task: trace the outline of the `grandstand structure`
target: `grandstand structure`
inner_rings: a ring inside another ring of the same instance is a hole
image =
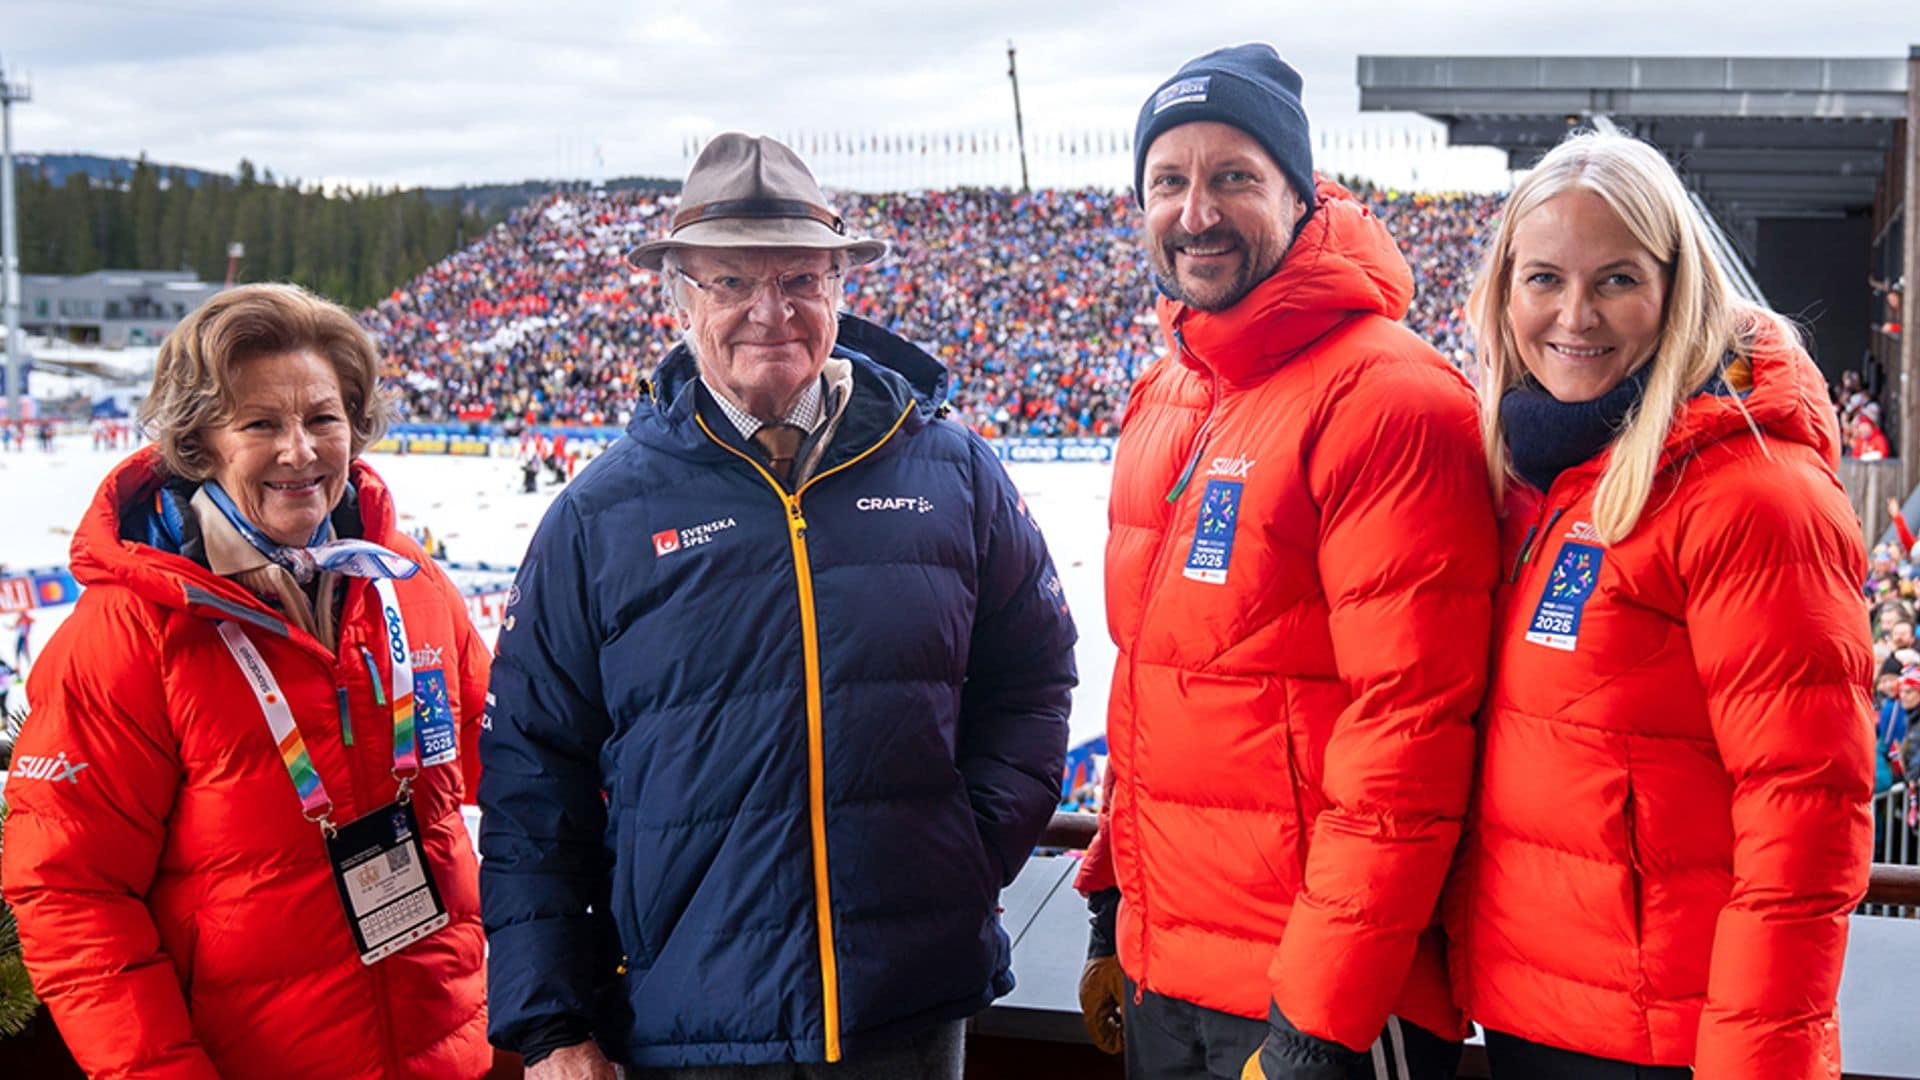
[[[1920,272],[1920,44],[1902,58],[1360,56],[1357,73],[1362,111],[1413,111],[1445,124],[1452,144],[1501,148],[1513,169],[1526,169],[1569,131],[1581,127],[1615,128],[1650,142],[1671,159],[1719,230],[1746,290],[1809,327],[1815,357],[1832,381],[1844,370],[1860,370],[1883,404],[1897,462],[1846,462],[1845,479],[1871,541],[1888,527],[1884,498],[1913,492],[1920,476],[1920,435],[1920,334],[1898,330],[1920,324],[1920,303],[1911,287]],[[1894,296],[1905,310],[1889,309]]]

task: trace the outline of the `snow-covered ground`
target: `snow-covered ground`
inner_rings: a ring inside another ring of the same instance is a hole
[[[1111,466],[1097,462],[1015,463],[1009,470],[1045,533],[1081,632],[1077,658],[1082,682],[1073,702],[1071,745],[1077,745],[1104,732],[1109,680],[1116,652],[1106,632],[1101,567]],[[536,525],[558,489],[544,486],[537,494],[522,494],[520,468],[513,459],[369,454],[366,459],[393,487],[404,529],[430,528],[445,544],[451,561],[517,565]],[[105,474],[127,452],[92,450],[84,435],[61,438],[56,452],[0,453],[0,563],[12,570],[66,564],[72,530]],[[35,609],[32,635],[36,648],[56,629],[71,607]],[[0,615],[0,656],[12,659],[13,617]]]

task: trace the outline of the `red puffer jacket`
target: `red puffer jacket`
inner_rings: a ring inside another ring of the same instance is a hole
[[[1792,1080],[1839,1076],[1835,1003],[1850,913],[1869,876],[1872,657],[1860,584],[1867,570],[1860,527],[1834,474],[1838,434],[1821,377],[1810,360],[1769,321],[1752,358],[1747,410],[1765,438],[1755,438],[1732,396],[1696,395],[1672,427],[1663,468],[1638,526],[1620,543],[1603,546],[1591,526],[1593,494],[1607,454],[1563,473],[1545,495],[1517,484],[1503,528],[1506,578],[1496,608],[1496,655],[1473,818],[1446,906],[1457,988],[1472,1017],[1493,1029],[1576,1051],[1645,1064],[1695,1066],[1698,1080]]]
[[[394,525],[390,494],[364,463],[352,469],[367,537],[421,563],[424,571],[396,585],[415,667],[416,711],[450,707],[458,726],[460,762],[426,767],[412,789],[430,866],[451,924],[369,967],[357,956],[318,827],[308,822],[253,692],[215,630],[220,618],[240,624],[280,684],[342,824],[393,800],[392,719],[380,687],[392,686],[384,624],[369,581],[352,579],[346,591],[337,656],[237,585],[190,560],[119,538],[123,515],[154,498],[159,456],[150,448],[133,455],[107,478],[72,543],[72,571],[88,587],[31,672],[33,712],[14,755],[66,762],[61,770],[11,774],[1,881],[16,912],[30,974],[81,1066],[93,1077],[473,1077],[488,1070],[476,864],[459,808],[473,781],[489,658],[451,584]]]
[[[1300,1030],[1362,1049],[1378,1036],[1390,1010],[1437,1033],[1459,1034],[1436,933],[1428,933],[1468,801],[1473,743],[1470,715],[1483,689],[1497,537],[1470,387],[1433,350],[1397,323],[1412,293],[1409,270],[1380,222],[1336,184],[1321,183],[1317,208],[1277,272],[1229,310],[1211,314],[1164,301],[1159,312],[1173,354],[1142,376],[1128,403],[1116,464],[1106,568],[1109,626],[1119,648],[1108,723],[1111,799],[1078,885],[1087,892],[1118,882],[1123,897],[1117,937],[1122,967],[1144,988],[1218,1010],[1264,1019],[1270,997]]]

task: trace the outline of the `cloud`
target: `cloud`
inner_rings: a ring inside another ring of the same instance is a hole
[[[15,146],[31,150],[84,150],[229,170],[244,156],[285,176],[357,178],[360,182],[446,184],[594,172],[596,146],[607,174],[680,175],[685,139],[731,127],[770,132],[940,133],[1012,130],[1006,44],[1016,45],[1028,131],[1127,131],[1146,92],[1186,59],[1219,45],[1269,39],[1304,73],[1308,111],[1321,129],[1393,122],[1356,113],[1355,58],[1361,54],[1676,54],[1901,55],[1920,35],[1907,0],[1868,0],[1850,5],[1845,18],[1808,19],[1805,5],[1618,0],[1600,18],[1591,7],[1499,0],[1388,0],[1357,18],[1349,5],[1211,0],[1203,18],[1185,18],[1164,0],[1055,5],[1013,0],[907,5],[869,0],[822,3],[722,0],[638,4],[574,0],[526,4],[461,0],[310,0],[269,5],[228,0],[14,0],[5,63],[34,72],[35,101],[16,110]]]

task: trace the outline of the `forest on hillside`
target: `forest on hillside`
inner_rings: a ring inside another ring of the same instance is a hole
[[[74,274],[103,269],[191,270],[205,281],[226,278],[230,242],[245,246],[235,281],[294,281],[351,307],[369,307],[424,268],[469,243],[492,224],[455,200],[435,200],[419,189],[326,190],[294,180],[283,181],[243,160],[233,177],[204,174],[191,183],[181,174],[140,160],[127,179],[115,182],[71,172],[58,184],[27,168],[17,171],[22,273]]]

